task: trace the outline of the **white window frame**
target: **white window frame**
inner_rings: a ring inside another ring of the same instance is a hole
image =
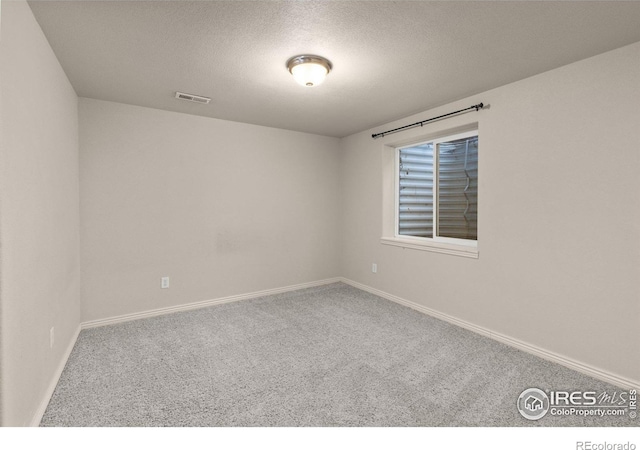
[[[448,134],[437,138],[417,140],[409,144],[395,147],[394,181],[394,235],[390,237],[382,237],[380,243],[408,248],[430,251],[474,258],[478,257],[478,240],[453,238],[438,236],[439,225],[438,221],[439,205],[438,199],[439,155],[439,144],[445,142],[472,137],[479,137],[478,128],[468,131],[452,134]],[[434,237],[426,237],[403,235],[399,234],[399,230],[400,160],[400,150],[428,143],[433,143],[434,171],[434,183],[433,187],[434,205],[433,221]]]

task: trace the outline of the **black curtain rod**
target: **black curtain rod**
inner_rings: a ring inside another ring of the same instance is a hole
[[[419,126],[422,126],[426,123],[468,111],[475,109],[477,111],[484,107],[483,102],[478,104],[474,105],[467,108],[435,117],[411,124],[390,130],[386,131],[380,133],[372,134],[372,138],[376,139],[383,136],[401,131]]]

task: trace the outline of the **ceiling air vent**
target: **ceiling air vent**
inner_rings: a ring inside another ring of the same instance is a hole
[[[175,98],[189,101],[197,103],[207,104],[212,100],[209,98],[180,92],[176,92],[175,97]]]

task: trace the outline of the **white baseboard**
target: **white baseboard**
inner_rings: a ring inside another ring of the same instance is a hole
[[[425,314],[490,338],[502,343],[534,355],[546,360],[556,363],[599,380],[606,382],[625,389],[633,389],[640,390],[640,381],[628,379],[567,357],[514,338],[440,312],[391,294],[345,278],[340,278],[341,281],[354,287],[416,310]]]
[[[65,351],[52,378],[36,411],[35,412],[33,417],[28,426],[33,427],[38,427],[42,419],[56,387],[72,351],[75,345],[82,327],[79,326],[76,330]]]
[[[128,314],[84,322],[81,324],[81,328],[85,329],[120,323],[163,315],[183,311],[197,309],[222,304],[292,291],[334,283],[340,282],[342,278],[336,277],[317,281],[292,285],[280,288],[270,289],[243,294],[229,296],[215,299],[196,302]]]

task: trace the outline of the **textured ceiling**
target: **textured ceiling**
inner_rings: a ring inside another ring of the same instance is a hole
[[[340,137],[542,72],[640,40],[640,2],[503,1],[292,1],[29,1],[30,6],[79,96],[107,100],[242,122]],[[318,54],[331,59],[334,69],[323,84],[312,89],[297,85],[284,65],[291,56],[304,53]],[[175,90],[213,98],[209,105],[187,103],[173,98]]]

